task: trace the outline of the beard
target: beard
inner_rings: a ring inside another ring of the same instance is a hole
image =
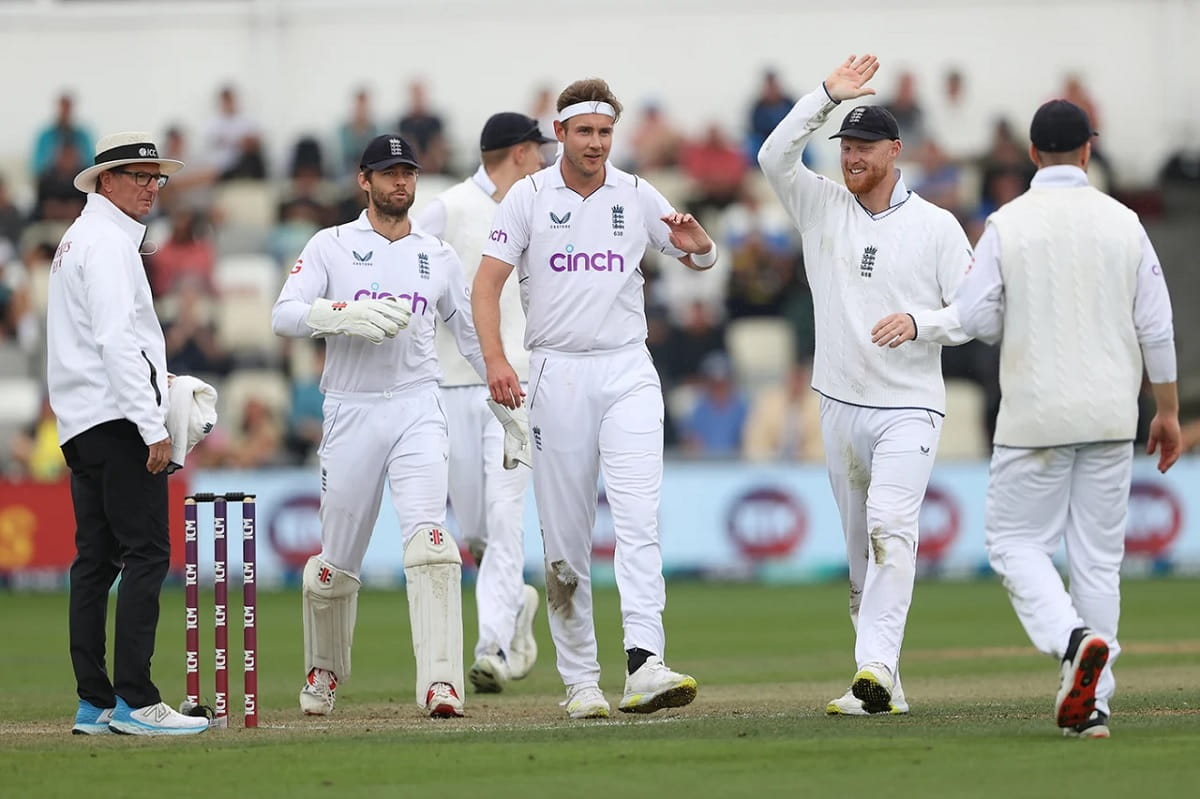
[[[389,193],[379,191],[372,187],[370,195],[372,204],[379,215],[402,220],[406,217],[416,198],[410,194],[401,202],[392,202]]]
[[[887,177],[889,170],[887,165],[876,165],[866,164],[864,172],[856,175],[851,174],[847,168],[843,167],[843,176],[846,187],[852,194],[859,195],[871,192]]]

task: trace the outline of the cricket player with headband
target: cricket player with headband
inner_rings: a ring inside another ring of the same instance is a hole
[[[854,629],[856,670],[849,692],[827,704],[829,714],[906,713],[909,709],[899,679],[899,659],[915,576],[919,513],[938,446],[946,402],[940,357],[942,345],[968,341],[948,303],[971,262],[969,242],[953,216],[909,191],[894,163],[902,148],[896,120],[883,108],[862,105],[848,112],[839,131],[844,187],[809,171],[800,160],[806,143],[841,102],[876,93],[866,85],[880,67],[875,56],[848,57],[825,81],[799,101],[766,140],[758,155],[762,169],[802,236],[806,271],[813,294],[816,328],[813,387],[821,396],[821,424],[830,482],[842,519],[849,569],[849,610]]]
[[[1120,609],[1119,570],[1123,556],[1139,393],[1145,368],[1157,408],[1149,429],[1148,454],[1159,453],[1158,470],[1167,472],[1181,452],[1172,310],[1159,260],[1136,213],[1090,186],[1086,174],[1091,154],[1092,124],[1084,110],[1066,100],[1053,100],[1041,106],[1032,118],[1030,155],[1038,168],[1028,191],[991,215],[977,247],[975,264],[956,295],[955,303],[965,332],[990,343],[1000,343],[1002,400],[997,420],[986,507],[986,540],[990,564],[1002,578],[1016,613],[1035,647],[1059,660],[1061,680],[1055,706],[1056,723],[1068,737],[1107,738],[1111,699],[1116,688],[1111,666],[1121,650],[1117,638]],[[1068,562],[1069,592],[1051,560],[1065,538]]]
[[[277,335],[326,337],[328,349],[320,386],[324,394],[322,443],[320,447],[322,551],[307,562],[302,582],[306,681],[298,698],[305,714],[322,716],[333,711],[337,684],[349,678],[360,570],[387,482],[404,537],[404,562],[417,673],[416,702],[433,717],[462,716],[463,698],[461,560],[457,544],[444,528],[447,486],[447,428],[437,388],[441,376],[434,344],[435,314],[452,330],[462,354],[484,374],[471,319],[468,288],[457,256],[450,247],[408,219],[420,170],[410,145],[397,135],[382,135],[370,141],[362,156],[358,184],[367,195],[368,207],[355,221],[321,230],[306,244],[276,302],[271,322]]]
[[[466,675],[478,693],[500,692],[510,680],[526,677],[537,659],[537,646],[532,627],[540,599],[535,588],[524,584],[523,514],[531,466],[527,420],[509,423],[515,434],[506,436],[505,428],[489,408],[490,392],[473,367],[458,353],[457,344],[446,325],[437,326],[437,356],[444,372],[441,394],[449,429],[449,497],[467,546],[479,566],[476,588],[479,634],[475,648],[475,661]],[[543,135],[536,120],[516,112],[502,112],[489,117],[481,132],[481,165],[472,176],[434,198],[415,218],[420,228],[452,245],[463,265],[468,283],[473,280],[500,201],[517,181],[545,167],[541,146],[556,141]],[[528,381],[528,355],[523,346],[524,314],[514,281],[502,291],[502,340],[523,385]],[[524,410],[511,411],[495,404],[498,414],[523,416]]]
[[[515,184],[501,203],[475,280],[472,298],[493,401],[513,409],[522,406],[522,381],[508,360],[502,337],[501,291],[515,266],[526,319],[525,345],[531,352],[528,410],[534,443],[534,489],[544,542],[549,619],[559,672],[567,688],[565,707],[570,718],[607,718],[610,708],[600,688],[590,580],[592,541],[599,474],[603,474],[616,534],[615,570],[621,604],[628,672],[619,710],[644,713],[691,703],[698,683],[664,664],[665,636],[662,620],[665,597],[658,520],[663,464],[663,398],[659,379],[645,344],[647,332],[640,261],[650,245],[695,269],[709,269],[718,257],[712,240],[691,215],[679,213],[647,182],[613,167],[608,158],[621,105],[603,80],[589,79],[572,83],[558,96],[555,134],[564,149],[556,164]]]

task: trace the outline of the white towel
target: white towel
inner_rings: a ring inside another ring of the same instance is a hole
[[[217,420],[216,408],[217,392],[212,386],[197,378],[189,376],[175,376],[171,382],[168,392],[169,404],[166,422],[167,429],[172,441],[171,459],[166,472],[171,473],[183,467],[187,453],[214,428]]]

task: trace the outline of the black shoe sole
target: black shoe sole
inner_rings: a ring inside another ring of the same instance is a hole
[[[872,714],[881,713],[891,713],[891,693],[878,682],[865,678],[858,678],[852,685],[852,694],[863,703],[863,709]]]

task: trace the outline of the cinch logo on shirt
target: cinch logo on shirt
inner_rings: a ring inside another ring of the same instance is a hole
[[[490,232],[489,239],[496,242],[507,243],[508,238],[506,232],[501,229],[495,229]]]
[[[397,300],[408,300],[411,304],[412,313],[423,314],[427,313],[428,305],[428,300],[417,292],[394,295],[385,291],[380,291],[380,283],[372,283],[370,287],[358,290],[353,296],[353,300],[372,299],[380,299],[393,298]]]
[[[556,272],[601,271],[617,271],[624,272],[624,260],[622,255],[612,251],[591,253],[581,252],[574,252],[574,245],[568,245],[565,252],[555,253],[549,257],[549,267]]]

